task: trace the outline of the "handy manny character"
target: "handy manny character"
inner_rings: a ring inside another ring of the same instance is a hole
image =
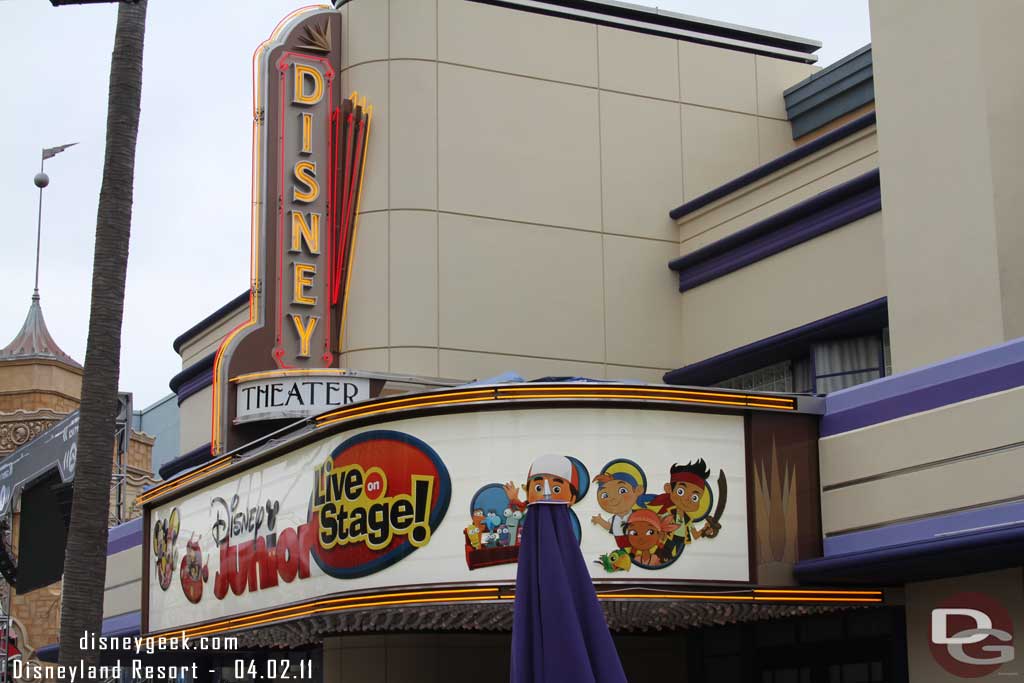
[[[630,472],[617,469],[613,471],[606,470],[593,478],[598,485],[597,497],[600,508],[611,515],[607,521],[600,515],[593,515],[591,522],[603,528],[613,535],[619,548],[629,548],[625,527],[644,492],[644,485]]]
[[[643,566],[656,566],[662,564],[663,558],[659,556],[658,550],[667,543],[671,534],[677,530],[678,525],[665,518],[660,517],[651,510],[638,510],[633,512],[625,527],[629,546],[633,552],[632,561]]]
[[[526,483],[523,487],[528,495],[526,503],[520,502],[518,487],[512,482],[506,483],[503,488],[509,499],[510,506],[523,511],[528,504],[537,502],[560,503],[571,505],[576,502],[579,489],[579,474],[569,458],[559,455],[544,455],[535,460],[531,467]]]
[[[688,545],[695,539],[701,537],[711,526],[707,524],[701,529],[695,528],[693,520],[700,520],[707,516],[712,498],[708,489],[709,468],[702,458],[684,465],[674,464],[670,470],[670,482],[664,485],[665,493],[658,496],[649,504],[653,506],[660,506],[663,517],[675,523],[678,527],[673,531],[674,542],[673,553],[681,550],[680,545]]]

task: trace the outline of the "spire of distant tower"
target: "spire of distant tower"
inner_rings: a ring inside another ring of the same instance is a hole
[[[25,321],[20,331],[8,345],[0,350],[0,362],[8,360],[37,359],[44,359],[57,360],[76,367],[82,366],[62,350],[57,344],[46,327],[41,307],[39,293],[35,292],[32,297],[31,304]]]

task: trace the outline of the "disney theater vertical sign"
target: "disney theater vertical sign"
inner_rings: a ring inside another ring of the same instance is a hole
[[[286,17],[254,56],[253,193],[250,319],[228,334],[217,351],[214,364],[211,450],[214,455],[228,451],[261,433],[252,429],[251,422],[308,416],[369,397],[369,380],[347,377],[339,362],[345,319],[346,297],[357,230],[358,204],[372,109],[354,93],[347,99],[340,95],[342,17],[335,9],[302,9]]]

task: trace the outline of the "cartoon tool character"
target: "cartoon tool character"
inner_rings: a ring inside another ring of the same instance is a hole
[[[505,524],[509,529],[513,544],[518,544],[519,529],[523,515],[522,511],[510,507],[504,510],[504,514]]]
[[[613,535],[619,548],[626,548],[629,544],[625,534],[625,526],[634,510],[641,508],[646,486],[646,478],[641,468],[634,462],[627,460],[616,460],[606,464],[601,473],[593,478],[598,485],[597,498],[599,506],[611,516],[607,520],[598,514],[591,518],[592,523],[603,528]]]
[[[663,555],[666,558],[677,555],[696,539],[703,537],[712,538],[717,535],[721,527],[719,519],[724,510],[726,489],[724,472],[720,471],[719,480],[721,494],[715,513],[714,522],[708,517],[714,498],[709,482],[710,470],[702,458],[684,465],[675,464],[670,470],[670,481],[664,485],[664,492],[652,501],[650,505],[660,507],[662,516],[675,523],[677,527],[673,534],[672,542],[667,546]],[[696,528],[696,523],[708,519],[703,528]]]
[[[625,527],[629,545],[633,553],[632,561],[643,566],[656,567],[660,565],[665,561],[657,552],[667,543],[672,533],[676,531],[679,525],[666,518],[661,518],[651,510],[637,510],[631,516]]]
[[[481,532],[487,530],[487,525],[485,521],[486,518],[483,515],[483,510],[477,507],[473,512],[473,522],[476,526]]]
[[[481,532],[479,528],[476,524],[470,524],[465,529],[466,537],[473,549],[479,549],[481,546]]]
[[[508,526],[502,523],[496,530],[498,537],[498,546],[505,547],[512,544],[512,535]]]
[[[499,536],[497,532],[488,532],[481,535],[481,540],[482,544],[488,548],[494,548],[498,547]]]
[[[632,565],[631,557],[626,549],[619,549],[600,556],[595,562],[603,567],[609,573],[620,571],[628,571]]]
[[[493,510],[487,512],[485,522],[487,531],[494,532],[503,522],[502,518]]]

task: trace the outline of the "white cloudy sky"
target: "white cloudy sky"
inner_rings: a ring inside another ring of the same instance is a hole
[[[286,13],[305,4],[292,0],[150,0],[145,52],[143,101],[135,181],[135,199],[123,334],[121,388],[134,393],[137,409],[168,394],[168,379],[181,368],[170,343],[179,334],[248,287],[248,258],[252,52]],[[41,287],[43,307],[50,330],[63,349],[81,362],[85,354],[95,219],[104,148],[107,82],[116,11],[114,4],[54,8],[45,0],[0,0],[0,26],[4,26],[7,84],[0,117],[0,195],[3,204],[0,303],[0,348],[14,336],[22,323],[32,292],[37,196],[31,177],[38,171],[40,148],[76,141],[81,144],[46,162],[51,181],[44,200]],[[690,14],[818,39],[820,65],[829,64],[869,42],[868,0],[660,0],[658,6]]]

